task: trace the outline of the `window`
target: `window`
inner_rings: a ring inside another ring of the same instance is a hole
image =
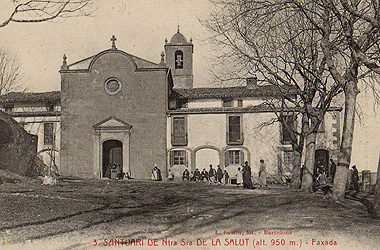
[[[55,108],[54,104],[48,104],[46,105],[47,111],[54,111],[54,106]]]
[[[13,112],[14,106],[13,104],[8,104],[4,106],[4,111],[7,112]]]
[[[179,50],[175,52],[175,69],[183,69],[183,52]]]
[[[175,150],[170,152],[170,166],[177,165],[187,165],[187,154],[185,150]]]
[[[234,145],[243,143],[243,136],[241,122],[241,116],[239,115],[235,115],[237,116],[228,116],[228,120],[227,137],[227,144],[234,144]]]
[[[239,150],[228,150],[230,151],[226,151],[225,160],[225,164],[228,165],[242,165],[244,161],[244,155],[243,151]]]
[[[282,144],[291,144],[292,132],[293,128],[294,130],[296,121],[295,116],[291,115],[286,115],[284,116],[283,117],[283,122],[281,125],[281,140]],[[284,125],[285,123],[286,125],[286,126]]]
[[[233,107],[233,100],[231,99],[223,99],[223,107]]]
[[[284,151],[284,157],[283,162],[284,166],[283,167],[283,171],[290,172],[293,170],[294,154],[294,152],[292,151]]]
[[[186,117],[182,117],[184,116],[180,117],[173,117],[172,122],[172,145],[175,146],[182,146],[187,145],[187,134],[186,121]]]
[[[54,137],[54,124],[52,123],[44,123],[44,145],[53,145]]]
[[[242,99],[238,99],[237,101],[238,107],[243,107],[243,100]]]

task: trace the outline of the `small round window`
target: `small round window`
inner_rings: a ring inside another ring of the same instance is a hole
[[[118,94],[121,90],[122,89],[122,85],[120,81],[118,79],[114,78],[110,78],[105,81],[105,89],[106,93],[110,95],[114,95]]]

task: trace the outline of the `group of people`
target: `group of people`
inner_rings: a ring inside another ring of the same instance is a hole
[[[116,163],[110,163],[107,168],[106,173],[104,177],[107,177],[111,179],[119,180],[125,178],[129,179],[129,176],[127,172],[127,174],[122,171],[122,167],[120,164]]]
[[[222,166],[218,165],[216,171],[211,164],[208,171],[204,169],[200,172],[199,169],[195,169],[195,171],[190,172],[187,168],[183,171],[182,180],[195,181],[214,183],[225,184],[229,183],[230,176],[227,170],[227,165],[223,171],[221,167]],[[252,173],[251,168],[248,163],[248,161],[245,161],[244,165],[238,168],[238,172],[235,176],[236,180],[236,184],[238,185],[242,184],[244,189],[254,189],[252,181]],[[265,163],[263,159],[261,159],[260,162],[259,178],[259,182],[260,188],[267,188],[267,181],[266,183],[267,175],[267,169]]]
[[[200,169],[195,169],[197,170],[191,172],[186,168],[183,173],[182,176],[182,180],[195,181],[207,182],[212,183],[222,183],[224,177],[224,182],[226,185],[226,181],[228,183],[229,176],[226,169],[223,171],[220,166],[221,165],[218,165],[216,171],[210,163],[208,172],[205,168],[201,171],[198,170]]]

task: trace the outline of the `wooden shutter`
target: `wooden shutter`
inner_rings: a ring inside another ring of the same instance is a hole
[[[174,164],[174,152],[172,151],[170,151],[170,166],[173,166]]]
[[[239,151],[240,155],[240,165],[243,165],[244,161],[244,151],[241,150]]]

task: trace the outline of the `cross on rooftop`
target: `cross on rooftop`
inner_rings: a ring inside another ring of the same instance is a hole
[[[112,49],[116,49],[116,44],[115,43],[117,39],[116,39],[115,35],[112,35],[111,39],[110,39],[112,43]]]

